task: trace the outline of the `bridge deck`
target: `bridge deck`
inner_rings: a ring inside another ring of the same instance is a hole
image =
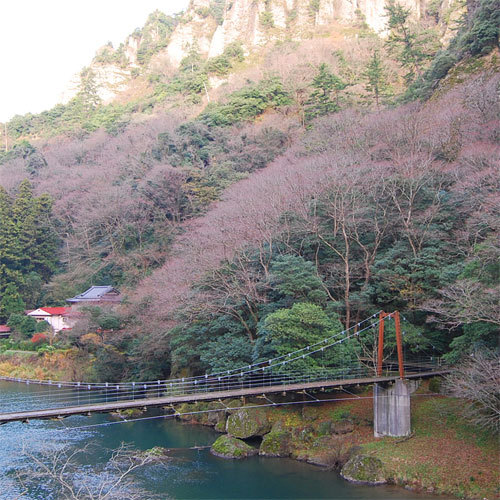
[[[142,407],[156,407],[189,402],[206,401],[276,393],[339,387],[343,386],[362,385],[395,381],[400,377],[394,374],[394,376],[376,377],[302,383],[248,388],[211,392],[202,392],[178,396],[174,396],[150,398],[73,406],[40,410],[6,413],[0,414],[0,424],[16,421],[28,421],[32,419],[41,419],[60,418],[78,414],[97,413],[103,413],[126,409]],[[405,378],[411,379],[432,377],[446,374],[450,370],[442,370],[416,373],[407,373]]]

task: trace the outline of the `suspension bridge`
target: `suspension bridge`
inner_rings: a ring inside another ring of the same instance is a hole
[[[408,417],[404,416],[409,425],[409,391],[402,393],[400,384],[408,381],[442,375],[449,371],[441,365],[438,358],[431,357],[405,361],[403,354],[403,336],[400,323],[400,316],[397,311],[392,313],[380,312],[343,331],[310,345],[283,355],[235,369],[192,377],[142,382],[101,383],[68,382],[45,380],[32,380],[4,377],[0,379],[22,383],[28,386],[35,384],[42,386],[43,390],[37,390],[35,394],[18,395],[11,398],[7,396],[0,401],[0,425],[16,421],[28,422],[33,419],[57,419],[79,414],[106,413],[136,408],[171,407],[176,404],[270,395],[280,393],[314,391],[375,384],[374,399],[377,407],[376,397],[389,401],[380,407],[381,421],[394,419],[389,413],[399,410],[390,409],[392,394],[381,394],[392,382],[396,387],[396,406],[408,407]],[[322,366],[321,362],[326,352],[349,342],[354,342],[372,329],[377,339],[377,349],[375,359],[362,359],[337,366]],[[395,321],[397,360],[384,360],[384,323],[391,319]],[[18,411],[5,411],[14,407],[23,408]]]

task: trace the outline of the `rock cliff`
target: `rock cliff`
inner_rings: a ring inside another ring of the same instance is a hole
[[[386,23],[384,7],[386,0],[191,0],[186,12],[178,19],[173,30],[158,40],[158,30],[150,27],[134,32],[117,50],[107,47],[101,48],[91,66],[95,74],[99,95],[104,102],[109,102],[126,87],[126,83],[139,68],[145,64],[141,57],[141,44],[146,40],[158,47],[151,61],[163,67],[176,68],[193,47],[205,57],[215,57],[223,53],[227,46],[236,41],[241,42],[246,54],[276,40],[304,40],[331,28],[336,24],[364,23],[374,31],[383,35]],[[425,13],[425,0],[397,0],[411,10],[417,19]],[[64,97],[64,102],[76,94],[78,77],[71,85]],[[443,0],[443,5],[452,3],[456,0]],[[215,4],[219,10],[214,14]]]
[[[274,39],[292,38],[298,40],[309,37],[316,29],[328,26],[335,22],[342,22],[346,23],[364,20],[369,27],[380,34],[384,31],[386,20],[384,8],[386,0],[234,0],[226,3],[223,21],[215,30],[211,36],[208,52],[209,57],[213,57],[222,53],[227,45],[239,39],[248,51]],[[424,7],[423,2],[419,0],[403,0],[399,2],[412,10],[417,18],[421,17]],[[177,41],[185,38],[186,28],[180,25],[173,34],[171,43],[178,47],[183,45]],[[193,6],[198,0],[188,8],[188,14],[197,10]],[[206,46],[207,32],[199,44]],[[178,53],[173,61],[179,58]]]

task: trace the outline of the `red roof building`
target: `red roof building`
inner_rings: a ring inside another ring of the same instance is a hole
[[[5,338],[10,336],[11,330],[7,325],[0,325],[0,338]]]
[[[72,316],[71,312],[71,307],[43,307],[30,311],[26,311],[27,315],[32,317],[38,321],[45,321],[50,324],[54,332],[58,332],[66,329],[70,329],[74,326],[75,320]]]

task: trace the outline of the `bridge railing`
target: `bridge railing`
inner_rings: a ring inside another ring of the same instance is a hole
[[[140,383],[136,382],[123,383],[85,384],[78,384],[68,387],[56,381],[30,391],[33,381],[25,381],[26,389],[23,394],[10,397],[5,395],[0,402],[0,412],[14,411],[18,409],[45,409],[62,407],[92,405],[130,400],[137,401],[153,398],[164,398],[205,393],[223,393],[245,389],[255,389],[278,386],[283,387],[298,384],[310,384],[317,382],[373,377],[375,372],[374,367],[359,363],[348,366],[334,367],[319,367],[307,370],[295,370],[290,367],[264,367],[260,370],[249,373],[242,372],[228,375],[204,376],[191,378]],[[420,359],[409,361],[406,366],[408,372],[428,371],[432,367],[440,366],[437,358]],[[384,367],[384,375],[391,375],[397,372],[397,361],[387,360]],[[9,379],[15,381],[22,381],[18,379]]]

